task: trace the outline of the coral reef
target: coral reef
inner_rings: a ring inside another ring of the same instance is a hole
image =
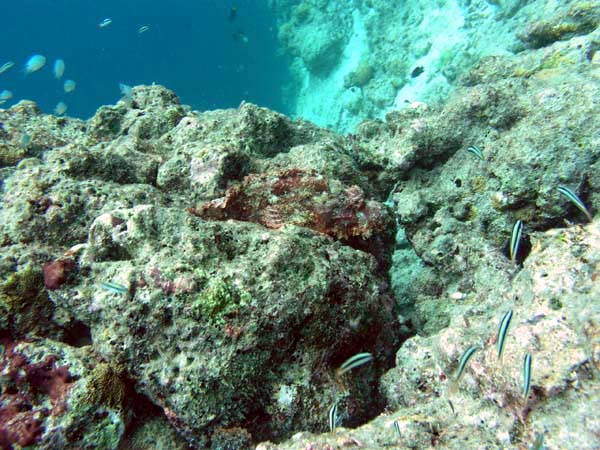
[[[109,407],[92,405],[85,401],[84,396],[90,389],[88,384],[93,365],[98,361],[88,348],[76,349],[55,341],[41,340],[30,342],[13,340],[3,333],[0,339],[2,351],[0,363],[0,380],[2,387],[0,406],[0,445],[7,450],[29,447],[44,449],[63,448],[78,448],[115,449],[124,433],[126,416],[124,411],[118,411]]]
[[[288,102],[293,107],[292,116],[307,118],[322,126],[327,126],[341,132],[352,132],[363,119],[383,119],[388,112],[403,108],[416,100],[432,103],[444,102],[457,86],[458,79],[483,57],[505,55],[528,48],[539,48],[592,32],[600,22],[597,2],[585,0],[550,2],[546,0],[529,0],[448,2],[421,0],[399,4],[385,0],[356,1],[349,4],[316,0],[271,0],[278,15],[280,42],[285,51],[294,61],[291,67],[293,79]],[[360,88],[360,95],[349,91],[350,87]],[[337,52],[335,59],[329,50]]]
[[[369,420],[382,406],[377,379],[390,365],[401,336],[395,324],[386,270],[390,263],[395,224],[388,207],[370,198],[381,186],[373,182],[375,171],[362,170],[360,159],[348,140],[304,122],[293,122],[283,116],[247,103],[235,110],[200,113],[187,111],[170,92],[160,86],[134,87],[130,102],[104,107],[88,123],[87,134],[20,163],[7,174],[0,220],[6,254],[18,256],[17,264],[3,266],[7,276],[21,277],[37,266],[37,288],[52,310],[47,321],[67,335],[74,317],[90,335],[83,348],[92,348],[99,361],[84,373],[78,400],[98,420],[97,411],[108,411],[115,440],[131,416],[133,390],[144,395],[186,440],[195,447],[248,445],[262,439],[286,436],[298,429],[321,429],[321,406],[337,401],[353,411],[348,424]],[[371,351],[377,359],[361,372],[363,377],[338,380],[334,368],[358,351]],[[37,444],[59,438],[47,431],[34,435]],[[231,209],[218,209],[219,197],[230,198]],[[293,393],[283,405],[278,394],[283,387]],[[60,436],[71,446],[77,445],[68,433]]]
[[[44,115],[29,101],[1,111],[2,201],[0,211],[0,387],[0,445],[6,448],[75,449],[211,449],[452,448],[527,448],[542,437],[547,448],[597,448],[600,356],[599,266],[600,150],[598,28],[588,34],[596,10],[576,1],[566,10],[583,12],[569,19],[560,11],[550,21],[562,31],[551,38],[537,26],[510,42],[525,49],[520,53],[479,59],[468,72],[448,71],[457,88],[443,105],[415,101],[379,120],[363,121],[353,134],[343,136],[247,103],[230,110],[195,112],[182,105],[174,93],[158,85],[134,87],[127,101],[103,107],[88,121]],[[407,70],[414,83],[428,76],[430,65],[398,63],[388,69],[374,68],[345,91],[356,100],[365,95],[378,107],[395,101],[379,72]],[[315,22],[312,6],[331,7],[327,1],[305,1],[287,19],[301,27]],[[518,21],[526,6],[511,1],[496,2],[508,22]],[[360,39],[360,32],[348,33],[349,11],[341,15],[343,39]],[[346,370],[343,363],[358,354],[369,362]],[[429,43],[413,42],[414,54],[429,55]],[[509,311],[513,320],[502,337],[498,326]],[[590,214],[562,195],[566,186]],[[382,17],[374,12],[361,25],[374,27]],[[573,33],[559,24],[583,17]],[[511,231],[518,220],[523,226],[521,238]],[[455,61],[448,51],[440,57],[451,66]],[[359,8],[376,8],[378,2],[360,2]],[[360,58],[337,81],[359,68]],[[521,245],[518,258],[509,257],[516,244]],[[361,18],[353,11],[351,19],[358,27]],[[505,337],[501,359],[497,341]],[[23,133],[33,136],[24,148]]]

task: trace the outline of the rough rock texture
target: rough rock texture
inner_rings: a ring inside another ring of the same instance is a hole
[[[0,382],[3,388],[0,397],[0,447],[9,450],[26,447],[39,449],[74,448],[115,449],[123,434],[128,417],[128,404],[132,399],[123,374],[100,360],[90,347],[76,348],[54,341],[40,340],[35,342],[15,341],[3,334],[0,338]]]
[[[225,197],[209,201],[189,211],[207,220],[220,220],[233,219],[258,223],[270,229],[278,229],[288,224],[306,227],[330,236],[352,247],[371,253],[377,260],[382,271],[386,271],[391,261],[391,250],[395,235],[395,223],[387,207],[375,201],[366,201],[362,190],[356,186],[345,189],[338,183],[330,183],[324,177],[298,169],[245,177],[243,183],[228,190]]]
[[[354,135],[343,137],[247,103],[234,110],[197,113],[181,105],[173,93],[159,86],[135,87],[130,100],[102,108],[87,122],[41,115],[31,103],[22,103],[2,113],[2,200],[0,212],[0,334],[3,346],[0,367],[0,441],[4,446],[31,445],[41,448],[118,448],[141,449],[178,434],[187,440],[172,443],[172,448],[249,449],[259,442],[259,449],[404,448],[528,448],[542,435],[547,448],[599,448],[600,283],[600,227],[557,191],[561,184],[574,190],[593,216],[600,208],[599,152],[600,36],[598,30],[514,55],[485,58],[460,79],[460,87],[444,106],[416,102],[381,121],[364,121]],[[522,220],[526,229],[514,262],[506,249],[515,221]],[[351,356],[368,350],[375,360],[344,374],[337,368]],[[499,322],[509,309],[514,313],[501,360],[497,356]],[[523,359],[528,352],[532,356],[531,389],[524,393]],[[466,348],[478,346],[460,378],[456,368]],[[390,209],[399,223],[389,279],[386,273],[395,227]],[[23,150],[22,131],[46,137]],[[517,11],[520,2],[506,1],[503,7]],[[481,149],[483,160],[467,149],[472,145]]]
[[[597,31],[514,56],[485,58],[461,79],[461,87],[444,106],[433,107],[420,103],[387,116],[386,121],[367,121],[359,127],[353,143],[385,167],[379,177],[394,186],[389,196],[406,236],[399,235],[392,270],[392,281],[404,326],[416,328],[418,335],[406,341],[396,355],[396,366],[382,377],[381,390],[387,401],[387,412],[357,429],[338,428],[335,434],[300,433],[282,444],[261,443],[259,449],[402,448],[508,449],[536,448],[533,443],[543,435],[544,448],[598,448],[600,424],[595,412],[600,405],[598,394],[600,359],[600,309],[598,305],[600,257],[600,227],[597,217],[589,224],[586,215],[559,193],[558,185],[568,186],[577,193],[593,216],[600,207],[598,176],[600,123],[597,111],[600,92],[599,35]],[[513,224],[522,219],[526,230],[516,262],[511,262],[507,250]],[[498,329],[505,312],[514,312],[501,361],[497,360]],[[463,378],[455,379],[460,357],[472,345],[479,347],[467,365]],[[531,388],[525,397],[523,364],[526,353],[532,355]],[[483,161],[467,150],[470,145],[482,149]]]
[[[431,103],[444,102],[457,86],[460,77],[483,57],[505,55],[525,49],[543,47],[592,32],[600,23],[600,10],[597,2],[585,0],[493,0],[449,1],[414,0],[400,3],[387,0],[369,0],[349,2],[328,2],[321,0],[270,0],[278,16],[280,43],[294,62],[291,66],[293,81],[288,100],[294,114],[343,132],[353,132],[363,119],[383,118],[387,112],[403,108],[416,100]],[[326,58],[329,64],[315,64],[315,53],[324,59],[335,46],[337,58]],[[315,70],[324,65],[328,71]]]
[[[566,40],[575,36],[586,34],[593,31],[597,27],[600,22],[600,5],[592,1],[579,1],[577,2],[560,2],[552,9],[552,13],[549,17],[546,12],[538,10],[536,14],[538,16],[537,20],[533,20],[521,29],[517,36],[527,48],[538,48],[546,46],[560,40]]]
[[[600,292],[598,277],[600,266],[600,224],[597,220],[589,225],[535,234],[536,246],[510,284],[506,282],[490,292],[478,291],[461,300],[448,299],[456,312],[449,326],[435,336],[410,338],[397,353],[396,367],[384,375],[381,386],[388,403],[388,411],[357,430],[339,429],[334,433],[315,435],[308,433],[298,434],[288,441],[276,445],[265,443],[256,448],[289,450],[303,448],[321,449],[336,448],[437,448],[460,449],[505,448],[516,449],[529,448],[538,434],[543,434],[546,448],[597,448],[600,444],[597,411],[600,406],[598,394],[598,372],[600,368],[600,311],[596,300]],[[501,363],[497,357],[497,331],[504,313],[510,309],[514,312]],[[455,383],[454,378],[459,359],[470,345],[479,345],[459,383]],[[532,353],[532,386],[527,399],[523,395],[523,359],[526,352]],[[394,422],[398,423],[400,435],[395,431]],[[503,275],[508,279],[508,270],[502,270]]]
[[[91,328],[94,347],[107,359],[122,362],[137,381],[137,388],[163,409],[173,423],[201,445],[206,445],[206,434],[218,427],[243,426],[258,436],[284,435],[292,429],[316,427],[320,403],[335,398],[336,385],[325,376],[354,350],[366,349],[383,356],[394,337],[383,324],[391,324],[391,301],[382,300],[384,282],[376,276],[371,256],[335,243],[305,228],[290,226],[274,232],[257,225],[240,222],[205,222],[181,210],[142,205],[100,216],[92,225],[86,247],[79,260],[79,278],[51,295]],[[370,385],[350,386],[357,407],[369,410],[375,397]],[[284,387],[291,392],[289,401],[281,401],[277,395]],[[121,285],[125,292],[102,285],[103,281]],[[266,424],[267,414],[273,418]]]
[[[318,0],[314,2],[301,2],[286,11],[287,21],[279,27],[278,34],[280,40],[287,51],[301,59],[309,71],[314,75],[321,77],[327,76],[340,61],[343,49],[349,40],[349,32],[352,20],[350,15],[351,9],[346,5],[324,0]],[[330,18],[336,16],[337,27],[331,27]],[[281,8],[282,12],[288,8]]]
[[[41,115],[31,103],[21,103],[4,113],[8,131],[15,136],[31,122],[36,124],[36,135],[56,136],[34,153],[22,153],[14,137],[4,142],[13,159],[3,172],[3,198],[0,220],[2,243],[0,301],[2,330],[13,338],[39,336],[92,350],[105,365],[104,377],[133,380],[133,388],[158,407],[157,412],[196,448],[246,448],[259,439],[281,439],[300,429],[320,430],[322,413],[334,402],[353,413],[348,423],[362,423],[383,407],[376,379],[393,362],[393,351],[399,341],[387,276],[396,224],[386,206],[370,198],[379,189],[350,141],[304,122],[293,122],[277,113],[245,103],[236,110],[196,113],[180,105],[176,95],[159,86],[135,87],[130,100],[102,108],[86,123],[64,119],[64,126],[57,130],[53,118]],[[243,215],[224,210],[222,214],[195,214],[200,205],[217,205],[219,197],[244,192]],[[376,356],[374,362],[360,371],[360,377],[336,375],[336,369],[347,357],[366,350]],[[49,418],[32,422],[28,444],[46,442]],[[134,448],[144,440],[135,434],[124,441]],[[75,447],[78,441],[66,435],[65,445]],[[124,414],[141,414],[134,408],[122,408]],[[156,418],[133,424],[134,431]],[[252,186],[243,180],[261,180]],[[117,446],[118,437],[107,448]]]
[[[527,232],[562,226],[565,220],[586,221],[585,216],[558,192],[558,185],[566,185],[577,193],[593,212],[600,202],[597,165],[600,154],[600,121],[594,99],[599,96],[598,67],[592,64],[589,50],[598,37],[593,34],[513,57],[483,59],[464,79],[464,85],[441,109],[429,108],[421,104],[397,114],[390,114],[385,123],[369,122],[362,125],[357,137],[358,145],[364,140],[373,157],[390,163],[380,177],[398,180],[393,195],[399,219],[414,250],[425,263],[440,270],[426,291],[418,295],[425,300],[429,295],[433,302],[416,300],[416,308],[423,308],[415,325],[429,333],[445,326],[443,318],[449,315],[447,309],[436,299],[443,290],[469,292],[479,280],[495,276],[497,265],[491,251],[507,254],[507,245],[514,221],[523,220]],[[466,149],[473,144],[482,150],[485,159],[480,160]],[[430,325],[417,323],[426,320]]]

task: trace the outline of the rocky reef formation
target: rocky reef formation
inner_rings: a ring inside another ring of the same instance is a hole
[[[600,358],[600,310],[599,306],[600,228],[597,218],[589,222],[585,213],[560,193],[559,186],[571,188],[590,211],[598,211],[600,186],[597,173],[600,153],[600,120],[596,111],[600,90],[599,29],[590,34],[561,41],[557,35],[550,45],[513,55],[484,58],[459,80],[459,88],[442,107],[417,102],[402,111],[388,114],[385,121],[365,121],[352,136],[355,145],[382,167],[378,179],[387,181],[404,236],[398,237],[392,270],[392,282],[403,324],[418,334],[404,343],[397,354],[396,366],[383,376],[380,389],[387,400],[387,412],[357,429],[341,429],[322,435],[301,432],[285,443],[261,443],[258,449],[424,448],[595,448],[599,446],[597,417]],[[513,226],[519,219],[526,227],[516,259],[511,261],[509,250]],[[513,312],[502,355],[498,357],[499,328],[507,312]],[[475,348],[464,372],[459,372],[460,363],[469,348]],[[531,355],[530,386],[526,387],[525,355]]]
[[[0,211],[0,446],[5,448],[212,449],[457,448],[527,448],[542,440],[548,448],[599,448],[598,425],[600,352],[600,224],[581,210],[595,214],[600,207],[600,115],[596,114],[600,92],[600,31],[577,27],[575,34],[540,25],[530,27],[527,49],[517,55],[484,58],[459,80],[457,90],[443,106],[416,102],[381,119],[363,122],[352,135],[343,136],[247,103],[234,110],[198,112],[181,105],[175,94],[160,86],[135,86],[129,101],[103,107],[88,121],[44,115],[29,101],[0,112],[2,203]],[[351,370],[339,370],[350,357],[368,351],[374,359]],[[356,73],[347,83],[371,83],[374,75]],[[557,187],[569,187],[584,205],[576,206]],[[506,312],[513,314],[505,336],[498,331]],[[512,231],[517,220],[524,225],[520,238]]]
[[[445,101],[457,85],[458,79],[483,57],[491,55],[506,55],[526,49],[544,47],[554,42],[586,34],[594,30],[600,17],[600,8],[597,3],[584,0],[557,1],[553,0],[498,0],[444,1],[416,0],[401,3],[384,0],[356,0],[344,2],[330,2],[323,0],[269,0],[278,15],[280,43],[292,61],[293,88],[288,89],[292,115],[309,119],[320,125],[344,132],[351,132],[365,118],[382,119],[386,113],[418,100],[431,104]]]
[[[196,113],[180,105],[176,96],[160,86],[134,88],[130,102],[102,108],[87,122],[42,115],[32,103],[21,103],[1,114],[7,152],[18,154],[3,167],[2,249],[2,334],[4,341],[2,372],[8,387],[3,392],[3,446],[35,444],[48,449],[55,441],[71,447],[115,448],[126,428],[137,413],[131,395],[142,395],[195,448],[247,448],[254,440],[283,438],[300,429],[320,430],[322,409],[336,402],[354,412],[348,423],[361,424],[383,407],[377,380],[392,363],[400,337],[387,275],[396,226],[389,207],[372,199],[375,191],[347,139],[246,103],[237,110]],[[376,358],[355,377],[337,374],[335,368],[358,352],[371,352]],[[19,137],[30,126],[32,138],[28,148],[19,148]],[[90,400],[84,409],[77,406],[79,396]],[[94,434],[99,427],[108,435],[102,438]],[[31,377],[41,364],[46,372]],[[56,134],[54,141],[39,138]]]

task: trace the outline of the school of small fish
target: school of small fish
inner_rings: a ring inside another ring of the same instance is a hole
[[[36,53],[29,57],[23,66],[23,75],[28,76],[43,69],[47,61],[46,56]],[[52,67],[52,71],[56,80],[61,80],[66,70],[66,65],[64,59],[56,58]],[[132,88],[125,84],[119,83],[119,88],[121,92],[123,101],[130,101],[132,93]],[[74,80],[68,79],[62,83],[62,87],[65,94],[69,94],[75,90],[77,84]],[[7,89],[0,90],[0,106],[13,98],[13,92]],[[60,100],[54,108],[53,112],[57,115],[63,115],[67,110],[67,105],[64,101]],[[0,75],[7,72],[15,66],[15,61],[7,61],[0,65]],[[98,28],[103,29],[111,25],[113,21],[109,16],[98,23]],[[150,31],[150,25],[140,25],[137,30],[137,34],[141,35]],[[22,145],[26,146],[31,138],[29,135],[24,135]]]
[[[46,56],[39,54],[34,54],[28,58],[23,67],[23,75],[30,75],[43,69],[46,64],[47,60]],[[58,58],[54,61],[53,70],[54,78],[58,80],[62,79],[66,69],[66,65],[63,59]],[[123,96],[122,100],[127,101],[131,98],[132,88],[119,82],[119,88]],[[72,93],[76,87],[76,82],[71,79],[66,79],[62,85],[64,93]],[[7,89],[0,90],[0,106],[13,98],[13,92]],[[67,109],[67,104],[61,100],[56,105],[53,111],[56,115],[63,115]],[[0,75],[8,71],[15,66],[15,61],[8,61],[0,65]],[[108,17],[101,20],[98,24],[99,29],[103,29],[112,24],[112,19]],[[137,30],[137,35],[142,35],[150,30],[150,25],[141,25]]]
[[[46,56],[39,54],[34,54],[28,58],[23,67],[23,75],[28,76],[43,69],[46,64],[47,60]],[[65,63],[63,59],[56,59],[53,66],[53,70],[54,78],[61,79],[66,69]],[[0,92],[0,106],[13,98],[13,93],[9,90],[5,89]],[[54,114],[61,115],[67,111],[67,106],[64,102],[60,101],[56,106],[54,110]],[[75,81],[71,80],[66,80],[63,85],[63,89],[67,93],[71,92],[75,89],[76,85]],[[8,61],[0,66],[0,75],[6,72],[16,65],[13,61]],[[24,137],[25,141],[30,138]]]
[[[23,67],[23,74],[27,76],[43,69],[46,64],[47,60],[46,56],[39,54],[34,54],[28,58]],[[66,70],[66,65],[63,59],[58,58],[54,62],[52,70],[56,80],[61,80]],[[119,88],[123,96],[122,100],[126,102],[131,101],[132,92],[132,88],[126,84],[119,83]],[[73,79],[68,79],[63,82],[63,89],[64,93],[72,93],[76,87],[76,83]],[[0,106],[13,98],[13,94],[9,89],[0,90]],[[64,114],[67,110],[67,106],[65,102],[61,100],[57,104],[54,109],[54,113],[58,115]],[[233,34],[234,40],[247,44],[249,39],[241,30]],[[8,71],[15,66],[15,62],[8,61],[0,65],[0,75]],[[113,21],[109,16],[98,22],[98,29],[104,29],[110,26]],[[228,18],[230,22],[234,22],[237,14],[237,6],[230,7]],[[149,25],[142,25],[137,28],[138,37],[146,33],[151,29]]]
[[[46,64],[47,60],[46,56],[39,54],[34,54],[28,58],[23,67],[23,75],[30,75],[43,69]],[[56,80],[61,80],[66,70],[66,65],[63,59],[58,58],[54,62],[52,70]],[[119,82],[119,87],[123,96],[122,100],[126,102],[131,101],[132,88]],[[68,79],[63,82],[63,89],[64,93],[72,93],[76,87],[76,83],[73,79]],[[0,106],[13,98],[13,94],[9,89],[0,90]],[[247,35],[241,30],[236,32],[232,35],[235,40],[244,44],[249,42]],[[67,104],[60,100],[54,110],[55,114],[60,115],[64,114],[67,109]],[[0,75],[8,71],[15,66],[15,62],[11,61],[7,61],[0,65]],[[110,26],[113,21],[109,16],[98,22],[98,28],[102,30]],[[237,15],[237,6],[232,6],[229,11],[228,18],[229,22],[234,22]],[[137,31],[138,37],[150,31],[151,27],[147,24],[138,26]]]

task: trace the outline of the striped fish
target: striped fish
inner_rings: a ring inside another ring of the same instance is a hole
[[[586,215],[588,221],[592,222],[592,217],[590,213],[583,202],[572,190],[565,186],[561,185],[558,188],[559,193],[566,197],[569,201],[575,205],[578,209]]]
[[[517,257],[520,244],[522,238],[523,230],[523,224],[521,220],[517,220],[513,226],[511,236],[510,244],[509,248],[510,258],[513,263],[516,262]]]
[[[531,353],[527,352],[524,358],[523,367],[523,395],[526,401],[530,390],[531,382],[531,359],[532,361]]]
[[[338,376],[340,376],[353,369],[360,366],[365,364],[373,360],[373,357],[371,353],[366,352],[364,353],[359,353],[351,357],[344,362],[337,370]]]
[[[102,288],[113,293],[121,295],[126,294],[128,291],[127,287],[117,283],[111,282],[101,282],[100,285]]]
[[[472,345],[464,352],[459,362],[459,366],[458,367],[454,378],[456,383],[460,380],[463,374],[467,364],[473,355],[480,347],[476,345]]]
[[[338,409],[338,404],[336,401],[331,407],[328,412],[328,420],[330,432],[335,432],[336,429],[339,422]]]
[[[456,415],[454,406],[450,399],[447,400],[447,401],[449,405],[452,412],[452,415]]]
[[[394,421],[394,423],[393,423],[395,431],[398,436],[399,440],[402,436],[402,435],[399,422],[398,421]]]
[[[513,314],[512,310],[508,310],[504,315],[501,321],[498,332],[497,339],[497,357],[500,362],[504,346],[507,333]]]
[[[467,147],[467,151],[475,155],[478,159],[482,160],[484,159],[482,151],[480,148],[474,145]]]

